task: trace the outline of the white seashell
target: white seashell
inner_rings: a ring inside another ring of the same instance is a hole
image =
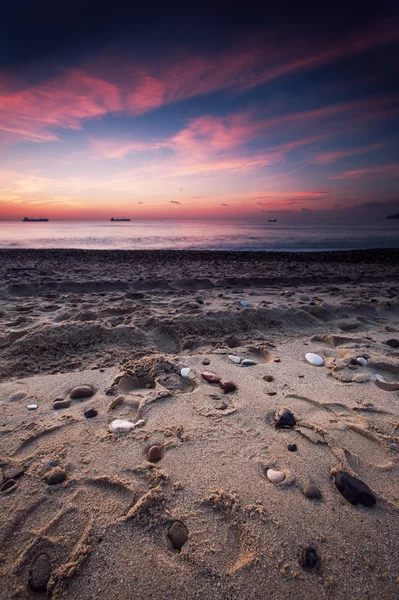
[[[109,431],[112,433],[120,433],[127,432],[133,429],[136,425],[133,423],[126,420],[117,419],[117,420],[112,421],[109,427]]]
[[[378,373],[375,374],[375,379],[380,382],[384,382],[385,381],[382,375]]]
[[[184,377],[188,377],[189,374],[191,370],[190,368],[186,367],[187,368],[182,368],[180,372],[181,376]]]
[[[305,359],[311,364],[317,366],[321,366],[325,363],[324,362],[323,358],[316,354],[312,353],[308,353],[305,355]]]
[[[285,474],[283,472],[272,469],[268,469],[266,474],[268,479],[273,483],[278,483],[282,482],[285,478]]]
[[[237,364],[239,364],[241,362],[241,358],[235,355],[229,355],[228,358],[233,362]]]
[[[357,361],[360,365],[365,366],[368,364],[367,360],[363,357],[357,357]]]
[[[244,307],[250,307],[251,305],[251,303],[249,301],[243,300],[242,299],[241,304]]]
[[[146,419],[142,419],[140,420],[135,423],[135,427],[139,427],[144,425],[146,421],[144,420]]]
[[[27,409],[30,410],[35,410],[39,407],[35,404],[29,404],[28,406],[27,404]]]

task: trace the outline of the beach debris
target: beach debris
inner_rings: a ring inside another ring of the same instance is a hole
[[[221,378],[216,374],[210,371],[205,371],[201,373],[202,378],[209,383],[219,383],[221,380]]]
[[[188,530],[184,523],[180,521],[176,520],[171,525],[167,530],[166,534],[170,541],[174,549],[180,551],[184,545],[188,540]]]
[[[325,363],[324,362],[323,358],[318,355],[314,353],[308,353],[306,354],[305,355],[305,359],[311,364],[315,366],[321,366]]]
[[[149,462],[157,462],[161,459],[163,454],[162,447],[158,445],[154,445],[149,449],[147,454],[147,458]]]
[[[309,484],[304,487],[303,492],[303,493],[307,498],[312,499],[321,499],[322,493],[321,495],[321,490],[316,486],[312,484]]]
[[[21,467],[16,467],[5,472],[4,475],[4,481],[6,481],[12,479],[14,480],[24,475],[24,469]]]
[[[335,484],[338,490],[344,497],[347,500],[353,505],[362,504],[367,507],[372,507],[376,502],[376,498],[368,486],[361,480],[348,474],[347,472],[338,470],[333,473],[335,481]]]
[[[393,338],[386,341],[385,344],[394,349],[399,348],[399,340]]]
[[[240,302],[243,307],[249,307],[253,305],[249,302],[250,301],[245,300],[243,300]]]
[[[297,446],[294,442],[293,444],[288,444],[287,448],[290,452],[294,452],[297,451]]]
[[[124,398],[123,395],[117,395],[109,404],[107,410],[108,412],[112,410],[124,402]]]
[[[125,420],[121,419],[113,420],[109,426],[109,431],[112,433],[123,433],[128,432],[138,426],[142,425],[146,421],[142,420],[138,421],[135,423]]]
[[[236,364],[240,364],[242,359],[238,356],[230,354],[228,357],[230,360]]]
[[[17,486],[17,482],[13,479],[8,479],[8,480],[4,482],[1,486],[0,491],[3,495],[4,494],[10,493],[10,492],[15,490]]]
[[[279,483],[285,480],[285,476],[284,472],[275,470],[270,468],[269,470],[268,468],[266,475],[269,481],[273,483]]]
[[[282,408],[277,411],[275,418],[275,428],[291,428],[296,425],[296,421],[294,416],[291,411],[285,408]]]
[[[46,474],[45,479],[48,485],[57,485],[61,483],[66,479],[66,475],[65,471],[60,468],[56,467]]]
[[[28,582],[31,589],[36,592],[45,592],[47,589],[47,585],[50,579],[52,570],[51,561],[49,555],[45,553],[40,553],[34,560],[30,569],[29,574]]]
[[[93,408],[90,408],[84,411],[84,416],[88,419],[96,417],[98,415],[98,411],[97,410]]]
[[[274,379],[272,375],[266,374],[268,375],[264,375],[263,378],[266,382],[272,382]]]
[[[38,407],[38,405],[34,404],[28,404],[27,407],[28,410],[36,410]]]
[[[229,393],[233,392],[237,389],[235,384],[231,381],[227,380],[224,380],[219,382],[219,386],[220,386],[224,393]]]
[[[94,392],[94,389],[89,385],[82,385],[72,388],[72,389],[69,394],[71,399],[76,399],[87,398],[93,396]]]
[[[305,570],[309,570],[314,568],[319,564],[319,560],[315,547],[309,546],[303,549],[300,554],[299,559],[299,563],[301,567]]]
[[[66,399],[68,400],[55,400],[53,403],[53,408],[54,410],[58,410],[66,408],[69,408],[71,404],[70,400]]]
[[[243,359],[241,362],[241,366],[246,367],[253,366],[257,364],[257,362],[255,360],[251,359]]]
[[[182,377],[188,377],[189,373],[190,373],[191,369],[187,367],[181,369],[180,373]]]

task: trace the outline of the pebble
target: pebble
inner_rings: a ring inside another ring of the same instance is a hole
[[[296,421],[294,415],[287,409],[281,409],[276,413],[275,420],[275,428],[291,428],[296,425]]]
[[[181,376],[184,377],[188,377],[189,374],[191,370],[190,368],[186,367],[187,368],[182,368],[180,372]]]
[[[210,364],[210,361],[207,359],[203,359],[202,361],[202,365],[206,365],[205,366]]]
[[[201,373],[201,375],[207,382],[212,383],[218,383],[222,380],[221,379],[219,376],[212,372],[208,371],[205,371]]]
[[[255,361],[251,359],[245,359],[241,361],[241,365],[244,367],[253,366],[257,364],[256,361]]]
[[[252,304],[248,301],[245,300],[241,301],[241,305],[244,307],[250,307],[251,305]]]
[[[220,381],[219,384],[224,393],[229,393],[233,392],[237,389],[235,384],[232,381],[226,380],[222,381]]]
[[[277,395],[277,392],[275,391],[271,391],[269,392],[266,393],[270,396],[274,396]]]
[[[366,366],[368,363],[368,361],[363,357],[358,357],[356,358],[357,364],[358,364],[362,366]]]
[[[108,406],[108,409],[106,410],[110,411],[112,410],[122,403],[123,403],[124,399],[125,398],[121,395],[118,395],[112,400]]]
[[[93,408],[90,408],[84,411],[84,416],[89,419],[89,418],[93,418],[97,416],[98,415],[98,411],[97,410]]]
[[[50,579],[52,570],[51,567],[51,561],[49,555],[45,553],[37,555],[30,569],[29,576],[29,586],[36,592],[45,592],[47,589],[47,584]]]
[[[186,526],[180,521],[174,521],[172,525],[167,529],[167,535],[171,542],[173,546],[176,550],[180,551],[183,546],[188,540],[188,530]]]
[[[27,404],[27,409],[30,410],[36,410],[38,407],[38,405],[34,404],[29,404],[28,406]]]
[[[91,386],[87,385],[80,385],[82,386],[77,386],[72,389],[69,394],[71,399],[75,399],[86,398],[93,396],[94,392],[93,388]]]
[[[397,339],[389,339],[384,343],[392,348],[399,348],[399,340]]]
[[[282,482],[285,478],[285,474],[283,472],[272,469],[268,469],[266,474],[268,479],[273,483],[278,483]]]
[[[53,403],[53,409],[56,410],[67,408],[69,408],[71,404],[70,400],[55,400]]]
[[[317,366],[321,366],[325,363],[324,362],[323,358],[316,354],[312,353],[308,353],[305,355],[305,359],[311,364]]]
[[[303,492],[306,497],[310,499],[321,499],[322,494],[321,493],[320,489],[316,486],[312,484],[309,484],[304,487]]]
[[[334,474],[335,484],[338,490],[344,497],[347,500],[353,505],[362,504],[368,507],[374,506],[376,499],[369,487],[362,481],[358,478],[354,477],[343,471],[336,471]]]
[[[293,452],[297,451],[297,446],[294,442],[293,444],[289,444],[287,447],[290,452]]]
[[[241,362],[241,358],[238,356],[229,354],[228,357],[230,360],[231,361],[237,364],[240,364]]]
[[[273,359],[273,362],[278,363],[282,362],[280,361],[282,360],[278,357],[277,357]]]
[[[5,472],[4,475],[4,480],[6,481],[12,479],[16,479],[24,475],[24,469],[21,467],[16,467]]]
[[[303,549],[301,553],[299,558],[299,562],[302,568],[306,570],[312,569],[316,567],[319,563],[319,559],[316,550],[311,546],[310,546]]]
[[[109,426],[109,431],[112,433],[122,433],[130,431],[137,425],[137,423],[135,424],[131,422],[126,420],[116,419],[117,420],[113,420]]]
[[[265,375],[264,374],[263,379],[268,382],[272,382],[274,380],[273,376],[269,375]]]
[[[57,467],[53,469],[47,474],[46,475],[45,479],[48,485],[57,485],[63,482],[66,478],[66,472],[61,469]]]
[[[225,402],[221,403],[222,404],[216,406],[215,409],[218,410],[224,410],[228,408],[228,405]]]
[[[158,445],[153,445],[148,451],[147,457],[149,462],[158,462],[162,457],[162,447]]]
[[[375,303],[380,301],[380,298],[378,297],[374,297],[370,299],[370,302],[374,302]]]
[[[9,479],[2,484],[0,489],[1,493],[7,493],[12,491],[16,489],[17,485],[17,482],[13,479]]]

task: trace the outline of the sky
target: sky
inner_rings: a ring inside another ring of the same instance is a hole
[[[298,222],[317,218],[342,221],[351,219],[373,223],[399,211],[399,11],[397,3],[358,4],[281,2],[278,7],[250,10],[188,13],[168,12],[152,3],[152,14],[141,13],[134,2],[20,1],[3,6],[0,27],[0,220],[18,220],[26,216],[64,220],[107,219],[120,216],[135,219],[287,219]]]

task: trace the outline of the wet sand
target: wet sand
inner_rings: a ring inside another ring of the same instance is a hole
[[[399,339],[399,250],[301,254],[153,251],[149,252],[0,250],[0,463],[2,474],[0,545],[0,598],[142,599],[205,598],[219,599],[315,598],[399,598],[398,519],[399,483],[399,390],[388,391],[378,386],[378,379],[393,384],[399,381],[399,349],[385,342]],[[338,469],[365,482],[376,501],[374,506],[354,505],[339,492],[333,475]],[[230,394],[201,375],[205,370],[234,383],[237,389]],[[109,426],[118,418],[137,425],[127,433],[110,433]],[[276,419],[285,407],[294,417],[293,427],[276,428]],[[92,387],[92,396],[72,399],[71,389],[84,385]],[[323,366],[314,366],[304,359],[309,351],[323,357]],[[269,468],[284,474],[282,483],[272,483],[267,476]],[[308,498],[303,491],[310,483],[319,490],[321,498]],[[149,449],[158,445],[160,459],[152,463]],[[180,551],[173,533],[176,529],[182,537]],[[181,376],[181,368],[189,368],[188,377]],[[53,409],[55,399],[66,408]],[[246,358],[255,364],[243,367]]]

